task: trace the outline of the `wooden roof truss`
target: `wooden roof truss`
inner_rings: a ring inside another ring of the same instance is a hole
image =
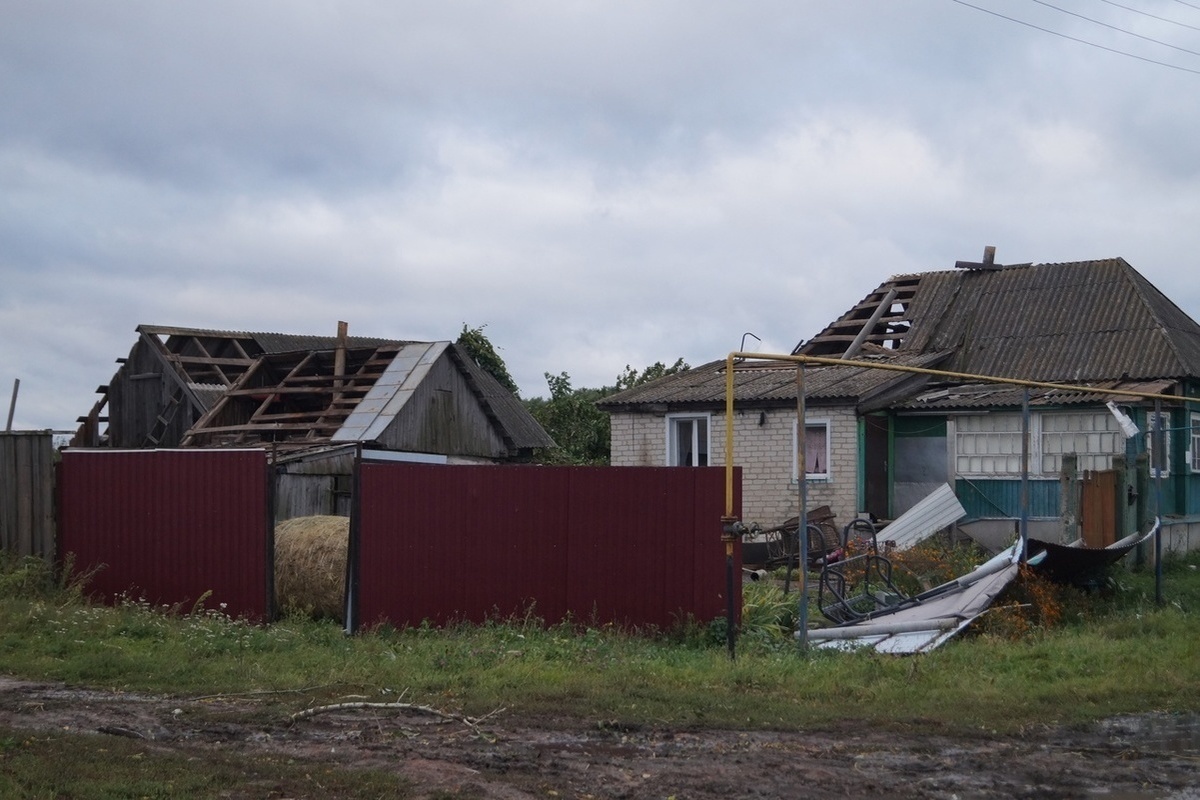
[[[278,445],[303,447],[327,441],[339,430],[346,419],[392,362],[401,345],[389,344],[376,347],[270,354],[259,356],[237,379],[215,404],[192,427],[180,442],[184,446]]]
[[[910,314],[911,306],[920,276],[906,276],[896,278],[880,287],[814,338],[797,348],[796,352],[807,355],[852,358],[866,346],[891,350],[898,350],[912,325]]]

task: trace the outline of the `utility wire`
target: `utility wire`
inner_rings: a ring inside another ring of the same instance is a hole
[[[1185,0],[1174,0],[1181,4],[1195,9],[1200,10],[1200,6],[1190,3]]]
[[[1101,2],[1147,17],[1191,30],[1200,31],[1200,26],[1195,26],[1173,20],[1144,11],[1110,0],[1101,0]]]
[[[951,0],[953,2],[996,17],[1037,30],[1112,53],[1128,57],[1148,63],[1193,74],[1200,75],[1200,70],[1181,66],[1141,56],[1068,35],[993,11],[962,0]]]
[[[1180,47],[1109,24],[1062,8],[1044,0],[1033,0],[1033,2],[1054,10],[1115,31],[1192,55],[1200,56],[1200,52]]]

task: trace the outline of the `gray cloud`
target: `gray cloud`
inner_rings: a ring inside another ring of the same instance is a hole
[[[609,384],[626,365],[721,358],[752,331],[764,352],[788,351],[892,274],[947,267],[993,243],[1003,263],[1125,257],[1194,316],[1200,304],[1188,259],[1200,243],[1196,90],[1200,77],[1068,40],[952,2],[651,2],[359,3],[30,3],[7,11],[0,41],[0,381],[23,380],[16,425],[71,428],[131,345],[138,322],[331,334],[341,318],[359,335],[454,339],[463,323],[486,326],[526,396],[545,393],[544,373],[569,372],[578,387]],[[1047,9],[980,0],[974,4],[1096,44],[1196,69],[1200,59]],[[1109,6],[1087,12],[1146,36],[1200,51],[1200,34]],[[1142,10],[1200,26],[1200,12],[1161,0],[1139,0]]]

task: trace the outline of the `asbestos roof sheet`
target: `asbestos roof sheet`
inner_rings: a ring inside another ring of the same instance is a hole
[[[928,386],[895,408],[909,411],[962,410],[1013,407],[1021,407],[1024,401],[1023,388],[996,383],[962,384]],[[1128,402],[1124,397],[1112,392],[1130,392],[1142,394],[1165,394],[1177,383],[1173,380],[1153,381],[1100,381],[1089,384],[1093,391],[1067,391],[1036,388],[1030,389],[1030,405],[1036,407],[1082,405],[1092,405],[1113,400]]]
[[[725,403],[727,360],[719,360],[661,378],[602,399],[597,404],[606,409],[647,405],[686,406],[709,406]],[[853,365],[841,366],[809,365],[804,368],[804,383],[806,402],[855,403],[901,382],[913,379],[911,375]],[[797,362],[782,361],[741,361],[734,364],[734,402],[758,402],[764,404],[794,404],[797,399]],[[945,354],[922,354],[915,357],[904,354],[885,353],[858,357],[860,361],[928,367]]]
[[[1013,266],[991,269],[962,269],[898,276],[883,285],[812,340],[801,344],[796,352],[827,354],[845,348],[850,332],[868,327],[864,311],[893,285],[903,288],[902,302],[892,304],[883,320],[865,333],[882,338],[886,321],[889,339],[899,352],[955,351],[942,369],[965,373],[1013,377],[1038,381],[1076,383],[1106,380],[1141,380],[1200,375],[1200,326],[1122,258],[1095,261]]]
[[[302,335],[271,332],[236,331],[143,324],[136,327],[139,332],[164,338],[195,339],[202,341],[236,341],[246,347],[247,355],[273,354],[312,350],[331,350],[338,346],[340,340],[335,336]],[[392,344],[401,344],[405,341],[375,337],[347,336],[344,345],[352,348],[375,347]]]

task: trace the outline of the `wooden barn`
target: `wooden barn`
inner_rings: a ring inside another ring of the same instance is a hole
[[[516,397],[476,364],[464,349],[450,341],[418,342],[347,336],[346,323],[340,323],[336,337],[224,331],[139,324],[137,340],[108,385],[98,387],[100,397],[89,414],[82,417],[72,447],[161,448],[260,447],[268,449],[278,475],[279,519],[308,514],[348,513],[350,465],[359,449],[379,457],[447,463],[506,463],[531,461],[538,450],[554,443]]]

